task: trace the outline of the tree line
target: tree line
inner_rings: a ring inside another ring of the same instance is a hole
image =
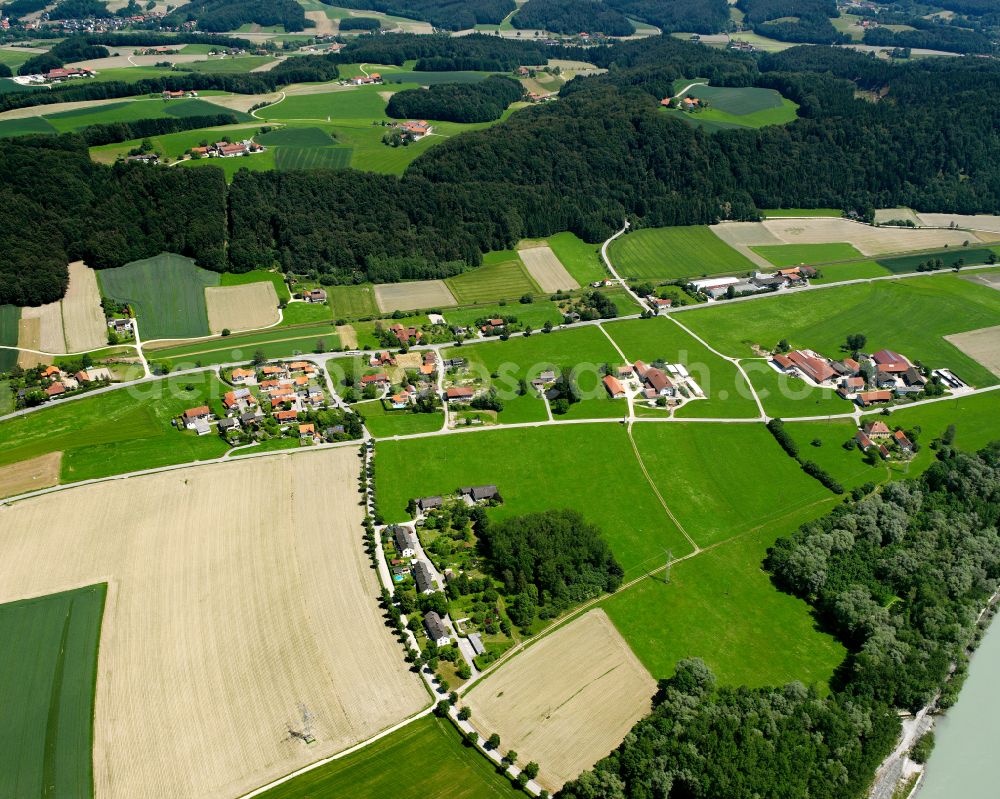
[[[528,0],[511,19],[511,23],[517,28],[526,29],[540,29],[565,34],[575,34],[581,32],[600,32],[610,36],[629,36],[636,30],[630,21],[618,10],[611,7],[602,0]]]
[[[726,0],[672,0],[668,3],[661,0],[604,0],[609,7],[627,16],[647,22],[656,26],[666,33],[678,31],[689,31],[702,34],[718,33],[728,29],[730,22],[729,7]]]
[[[270,26],[282,25],[287,33],[314,27],[314,23],[306,18],[303,7],[294,0],[194,0],[177,8],[162,20],[162,25],[180,27],[183,23],[194,21],[200,30],[219,32],[234,30],[248,23]]]
[[[563,48],[552,48],[533,41],[519,41],[481,34],[458,37],[443,35],[394,34],[390,36],[360,38],[344,47],[340,55],[343,63],[371,63],[401,65],[410,60],[416,60],[415,71],[448,71],[460,69],[467,70],[507,72],[520,66],[545,64],[548,58],[569,57],[562,54]]]
[[[142,119],[129,122],[117,122],[89,125],[78,132],[88,147],[101,145],[203,128],[237,124],[239,120],[233,113],[221,113],[212,115],[203,115],[188,117],[173,117]]]
[[[419,118],[467,123],[492,121],[498,119],[510,104],[522,99],[524,89],[518,81],[502,76],[491,76],[485,80],[474,83],[450,83],[396,92],[388,101],[386,112],[389,117],[400,119]]]
[[[498,24],[516,7],[513,0],[320,0],[328,5],[333,5],[354,9],[379,11],[391,15],[430,22],[435,28],[452,31],[470,29],[477,24]]]
[[[835,0],[739,0],[737,6],[745,13],[745,21],[758,34],[785,41],[824,44],[838,44],[850,41],[850,36],[837,30],[831,22],[831,18],[840,16]]]

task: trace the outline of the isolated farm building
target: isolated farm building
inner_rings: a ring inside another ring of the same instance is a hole
[[[305,301],[311,303],[323,303],[327,301],[327,294],[325,290],[316,288],[318,289],[313,289],[303,292],[302,296]]]
[[[253,369],[247,369],[237,368],[232,370],[230,377],[232,383],[238,385],[244,384],[255,379],[256,374]]]
[[[184,425],[189,429],[195,429],[195,425],[200,421],[205,422],[209,421],[211,417],[211,412],[209,407],[203,405],[186,410],[183,414]]]
[[[437,589],[427,564],[422,561],[415,561],[413,568],[413,574],[418,593],[425,594],[432,593]]]
[[[897,353],[887,349],[882,349],[871,356],[873,361],[877,364],[880,371],[894,374],[907,372],[911,367],[910,362],[903,356]]]
[[[784,277],[779,275],[772,275],[761,273],[757,273],[750,281],[755,287],[763,289],[775,290],[785,285],[786,281]]]
[[[125,158],[126,162],[139,163],[150,163],[155,164],[159,162],[159,155],[156,153],[140,153],[142,154],[130,155]]]
[[[185,91],[181,90],[174,91],[170,90],[163,90],[162,95],[163,99],[180,99],[185,97]]]
[[[863,429],[868,436],[873,439],[886,439],[892,437],[892,432],[884,421],[877,421],[865,424]]]
[[[672,305],[672,300],[668,298],[661,298],[652,296],[647,299],[651,308],[656,314],[664,313],[670,309]]]
[[[519,66],[517,72],[519,76],[524,77],[528,76],[530,74],[530,70],[525,66]]]
[[[401,127],[403,131],[411,136],[414,140],[418,140],[432,132],[433,128],[428,122],[424,120],[418,121],[409,121],[402,123]]]
[[[712,278],[693,280],[690,285],[696,290],[700,292],[704,292],[708,289],[720,287],[727,287],[730,285],[734,285],[740,282],[738,278],[734,277],[719,277]]]
[[[108,327],[118,335],[132,335],[133,329],[133,319],[116,318],[108,320]]]
[[[412,533],[405,527],[398,525],[393,525],[390,530],[397,553],[401,557],[406,558],[414,556],[416,551]]]
[[[93,71],[85,68],[78,68],[70,67],[68,68],[54,68],[43,75],[47,81],[61,81],[66,79],[83,78],[93,77]]]
[[[670,107],[672,100],[671,96],[666,98],[664,98],[660,101],[660,105],[664,107]]]
[[[861,392],[856,395],[856,400],[863,408],[873,404],[892,401],[892,392],[887,390],[878,390],[876,391]]]
[[[439,646],[446,646],[451,643],[451,639],[446,627],[438,614],[433,610],[424,615],[424,623],[429,639],[434,641]]]
[[[44,393],[50,398],[61,395],[66,392],[66,387],[62,382],[56,381],[47,386],[44,390]]]
[[[893,438],[903,453],[907,454],[911,454],[914,448],[912,443],[902,430],[898,430],[893,434]]]
[[[468,500],[472,502],[478,502],[496,499],[500,499],[500,495],[496,485],[481,485],[483,486],[467,487],[460,488],[460,494]]]
[[[643,374],[643,380],[647,387],[655,392],[657,396],[673,396],[675,392],[674,384],[666,374],[660,369],[653,367],[648,367]]]
[[[468,387],[455,386],[447,388],[445,393],[446,399],[449,403],[456,402],[467,402],[471,401],[474,395],[474,390]]]
[[[621,399],[626,397],[626,393],[622,385],[617,378],[611,375],[606,375],[603,379],[603,383],[611,398],[614,399]]]

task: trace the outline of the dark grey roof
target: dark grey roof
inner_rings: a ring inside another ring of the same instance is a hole
[[[417,589],[421,593],[425,591],[433,591],[435,587],[430,571],[427,566],[423,561],[417,561],[414,566],[413,571],[413,575],[416,583]]]
[[[433,496],[431,497],[425,497],[417,500],[417,505],[424,510],[441,507],[443,503],[442,496]]]
[[[254,422],[259,419],[258,415],[253,411],[242,414],[240,417],[241,422],[245,423]]]
[[[469,496],[474,501],[479,501],[492,498],[498,495],[498,490],[496,485],[484,485],[482,486],[468,487],[460,489],[462,495]]]
[[[429,637],[436,641],[441,638],[450,636],[440,616],[434,611],[429,611],[424,617],[424,624],[427,630]]]
[[[401,526],[394,525],[391,530],[396,548],[401,554],[404,549],[413,549],[411,537],[407,529]]]
[[[238,420],[234,418],[224,418],[219,421],[219,428],[223,430],[227,430],[237,428],[239,424]]]

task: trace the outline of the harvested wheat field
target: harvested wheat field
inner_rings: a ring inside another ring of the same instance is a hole
[[[269,280],[240,285],[205,287],[205,295],[210,329],[213,334],[220,334],[225,328],[234,331],[250,330],[271,326],[280,321],[278,306],[279,302],[273,284]]]
[[[804,244],[849,243],[866,256],[938,248],[947,245],[960,246],[967,240],[979,244],[977,236],[966,231],[875,227],[836,218],[786,219],[776,218],[759,223],[725,222],[709,226],[721,239],[746,255],[746,247],[781,244]]]
[[[1000,216],[994,215],[970,215],[952,214],[920,213],[918,217],[918,222],[925,225],[941,227],[947,227],[953,224],[957,227],[986,232],[1000,235]]]
[[[543,291],[547,293],[579,288],[579,284],[565,268],[548,245],[540,245],[517,250],[518,254],[531,276]]]
[[[907,208],[898,207],[894,208],[876,209],[874,215],[874,222],[881,224],[893,221],[910,221],[914,226],[919,226],[923,224],[920,219],[911,209]]]
[[[960,246],[967,240],[978,243],[977,237],[967,232],[951,230],[917,229],[886,227],[874,227],[835,218],[816,218],[812,219],[773,219],[761,223],[768,231],[784,243],[801,244],[845,242],[851,244],[864,255],[878,255],[908,251],[938,248],[945,245]]]
[[[383,313],[398,310],[410,310],[425,309],[458,305],[457,302],[446,284],[441,280],[428,280],[401,283],[379,284],[374,287],[377,305]]]
[[[61,303],[59,301],[40,306],[27,306],[22,308],[19,332],[18,346],[23,348],[40,350],[49,353],[66,353],[66,348]],[[25,336],[22,344],[21,332],[23,329]]]
[[[336,332],[344,349],[355,349],[358,345],[358,339],[356,329],[351,325],[341,325],[336,327]]]
[[[512,749],[518,752],[521,760],[538,762],[542,768],[538,781],[552,792],[590,767],[617,747],[634,723],[649,713],[656,685],[602,609],[589,612],[530,647],[475,687],[465,698],[477,728],[487,735],[495,731],[500,735],[503,750]]]
[[[982,365],[1000,378],[1000,326],[993,326],[963,333],[944,336],[945,340]]]
[[[53,452],[27,460],[5,466],[0,468],[0,497],[9,497],[53,486],[59,482],[62,452]]]
[[[358,457],[354,447],[201,466],[70,489],[0,508],[0,603],[107,580],[109,591],[101,635],[94,721],[94,776],[97,799],[148,797],[229,799],[368,737],[419,710],[429,701],[419,679],[408,671],[400,649],[385,626],[376,600],[380,586],[361,543],[362,510],[357,497]],[[312,746],[288,733],[303,727],[303,706],[312,716]]]
[[[67,352],[82,352],[101,348],[107,341],[107,329],[95,272],[82,262],[69,263],[69,285],[65,296],[62,301],[62,319],[64,328]]]

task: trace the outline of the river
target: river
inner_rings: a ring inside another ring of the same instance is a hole
[[[968,677],[955,706],[937,720],[935,732],[936,746],[927,764],[924,784],[919,792],[919,799],[995,799],[1000,793],[1000,761],[997,757],[996,743],[1000,730],[1000,687],[995,678],[1000,668],[1000,624],[993,623],[971,660]]]

